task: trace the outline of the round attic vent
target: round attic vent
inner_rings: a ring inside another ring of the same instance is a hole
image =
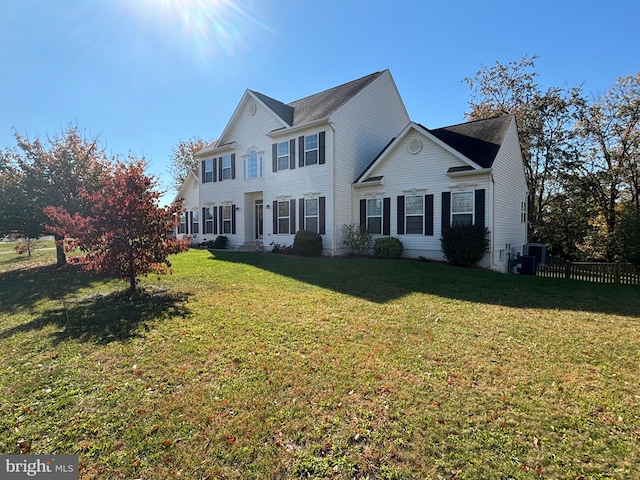
[[[414,155],[418,153],[421,149],[422,148],[422,144],[420,140],[416,138],[414,138],[410,143],[408,147],[409,154],[410,153]]]
[[[257,111],[257,107],[256,107],[255,103],[252,103],[248,105],[248,111],[249,115],[253,116],[256,112]]]

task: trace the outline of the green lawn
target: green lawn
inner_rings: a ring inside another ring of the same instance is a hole
[[[79,454],[81,479],[273,479],[277,478],[386,479],[640,479],[640,288],[510,275],[424,262],[321,258],[308,259],[267,254],[192,250],[173,258],[174,275],[143,280],[144,293],[129,301],[124,282],[93,278],[72,269],[58,271],[53,265],[55,251],[43,251],[29,261],[15,261],[15,255],[0,255],[0,453],[56,453]]]

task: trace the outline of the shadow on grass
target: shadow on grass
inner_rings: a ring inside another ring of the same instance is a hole
[[[0,332],[0,339],[9,337],[17,333],[40,329],[48,325],[55,324],[62,329],[55,333],[55,342],[70,338],[84,341],[105,342],[125,339],[137,335],[138,327],[154,320],[186,315],[191,312],[184,306],[188,297],[170,292],[155,290],[137,292],[131,299],[128,291],[122,290],[106,294],[95,294],[87,298],[74,299],[74,294],[82,289],[101,284],[106,284],[114,280],[89,275],[76,266],[68,266],[61,268],[50,264],[41,266],[31,266],[0,273],[0,319],[5,315],[26,311],[35,319]],[[38,305],[42,301],[54,302],[52,307],[46,308]]]
[[[68,302],[60,300],[60,307],[46,310],[34,320],[0,332],[0,339],[7,338],[19,333],[40,329],[52,324],[61,328],[53,334],[54,344],[70,339],[106,344],[115,341],[122,341],[140,335],[140,327],[149,330],[148,322],[179,316],[185,316],[191,313],[185,305],[188,299],[188,295],[158,290],[154,291],[139,291],[132,295],[127,291],[119,291],[106,294],[96,294],[78,301]]]
[[[413,293],[429,294],[451,299],[519,308],[552,309],[614,314],[640,318],[640,289],[636,286],[613,285],[558,279],[554,279],[499,273],[486,270],[461,268],[433,262],[422,262],[415,260],[378,260],[328,257],[306,258],[265,253],[230,252],[216,251],[211,259],[253,266],[307,283],[377,303],[385,303]]]

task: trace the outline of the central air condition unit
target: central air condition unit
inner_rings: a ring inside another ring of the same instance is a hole
[[[546,265],[547,255],[547,245],[539,243],[530,243],[523,246],[523,256],[531,256],[536,257],[536,263],[539,265]]]

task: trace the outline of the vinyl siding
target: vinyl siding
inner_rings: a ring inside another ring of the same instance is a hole
[[[506,250],[501,261],[500,257],[500,249],[505,250],[505,244],[511,244],[511,247],[521,249],[526,242],[526,223],[521,222],[521,201],[526,201],[527,191],[523,160],[520,147],[515,120],[514,120],[509,127],[505,140],[499,151],[493,166],[493,175],[495,183],[494,192],[493,243],[494,268],[503,271],[508,270]]]
[[[342,238],[342,225],[358,222],[358,215],[354,216],[352,206],[357,204],[352,192],[351,184],[392,138],[398,135],[410,120],[390,73],[386,71],[356,96],[334,113],[330,120],[335,132],[335,163],[334,167],[335,177],[335,188],[334,192],[336,221],[333,227],[336,235],[336,249],[339,254],[343,251]]]
[[[354,188],[355,195],[353,216],[358,215],[359,199],[377,197],[391,197],[391,236],[397,236],[402,241],[404,248],[403,256],[410,257],[422,256],[437,260],[443,260],[440,242],[442,232],[441,223],[442,207],[441,192],[446,191],[451,192],[484,189],[489,190],[489,175],[450,178],[445,174],[450,167],[465,166],[464,162],[417,131],[411,129],[389,155],[371,174],[371,176],[383,176],[384,185],[376,185]],[[397,196],[433,194],[433,235],[407,234],[398,234]],[[408,147],[413,139],[418,139],[423,144],[421,149],[415,156],[408,152]],[[485,224],[488,224],[489,199],[485,196]]]

